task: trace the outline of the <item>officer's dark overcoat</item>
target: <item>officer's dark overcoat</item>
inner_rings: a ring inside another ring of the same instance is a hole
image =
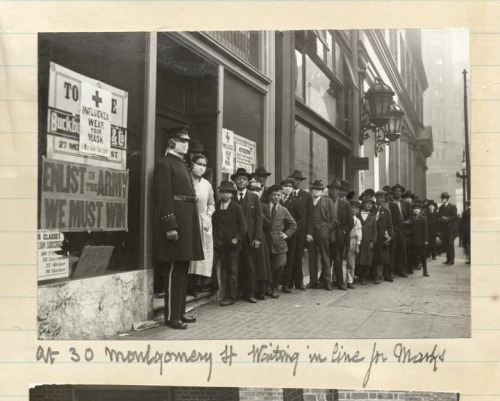
[[[196,195],[189,170],[185,161],[172,153],[168,153],[158,163],[155,170],[155,217],[156,221],[155,250],[156,257],[158,262],[179,261],[195,261],[204,259],[196,199]],[[178,241],[167,240],[166,232],[172,230],[178,230]]]

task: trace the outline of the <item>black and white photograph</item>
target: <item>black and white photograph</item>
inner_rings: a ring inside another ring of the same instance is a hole
[[[415,401],[460,401],[460,394],[456,393],[413,391],[373,391],[351,390],[323,389],[309,388],[305,389],[287,388],[230,387],[212,387],[150,386],[58,385],[38,385],[30,387],[29,401],[339,401],[360,400],[373,401],[384,400]]]
[[[470,165],[470,63],[469,30],[452,29],[361,29],[353,30],[146,32],[38,32],[38,128],[37,335],[40,340],[91,340],[386,339],[471,338]],[[458,394],[401,393],[388,397],[376,392],[354,398],[345,390],[208,388],[189,390],[192,398],[181,397],[182,387],[142,389],[138,393],[111,388],[62,387],[61,398],[44,396],[55,386],[31,388],[30,401],[198,400],[302,400],[393,399],[411,401],[458,401]]]

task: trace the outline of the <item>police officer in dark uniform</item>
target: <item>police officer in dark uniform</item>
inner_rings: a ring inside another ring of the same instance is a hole
[[[189,145],[189,127],[183,125],[170,128],[167,132],[169,139],[169,148],[166,155],[158,163],[155,170],[155,203],[157,210],[158,225],[156,231],[156,256],[161,273],[164,274],[165,298],[165,324],[175,329],[187,329],[186,323],[195,323],[196,318],[185,313],[188,272],[190,261],[200,260],[204,259],[196,200],[196,196],[191,177],[185,158]]]

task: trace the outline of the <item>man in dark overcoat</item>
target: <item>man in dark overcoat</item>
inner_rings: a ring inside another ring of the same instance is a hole
[[[375,196],[376,202],[373,213],[375,214],[377,227],[377,240],[374,251],[374,280],[375,284],[379,284],[383,278],[386,281],[392,282],[391,271],[390,244],[394,235],[393,225],[391,215],[388,209],[387,194],[385,191],[376,191]]]
[[[393,271],[403,277],[408,277],[407,273],[407,241],[408,237],[407,233],[409,226],[409,220],[411,216],[411,211],[410,204],[401,198],[403,193],[405,192],[405,188],[398,183],[391,188],[392,192],[392,200],[389,204],[389,210],[391,215],[394,231],[394,237],[391,244],[391,256]]]
[[[186,323],[195,322],[196,318],[185,313],[188,272],[190,261],[203,260],[204,256],[202,246],[196,195],[190,173],[184,158],[188,150],[189,134],[189,126],[175,126],[166,131],[169,138],[169,148],[166,155],[158,163],[155,170],[155,203],[158,221],[156,232],[156,256],[159,268],[164,275],[165,303],[164,315],[166,325],[176,329],[187,329]]]
[[[240,252],[240,271],[242,278],[240,282],[244,283],[243,293],[248,302],[252,303],[256,303],[257,299],[255,298],[257,281],[256,276],[256,260],[255,249],[260,247],[263,236],[263,216],[261,203],[257,194],[246,189],[253,174],[247,172],[244,168],[238,168],[236,172],[231,176],[231,180],[235,182],[237,188],[236,201],[239,204],[243,211],[247,228],[247,233],[245,237],[242,241],[242,248]]]
[[[299,212],[301,217],[297,222],[298,228],[295,236],[295,247],[293,264],[292,279],[293,283],[290,283],[290,288],[294,287],[302,291],[306,291],[306,288],[303,282],[303,277],[302,262],[305,249],[307,245],[312,243],[313,239],[314,219],[314,214],[313,199],[311,194],[300,187],[305,178],[300,170],[294,170],[289,178],[293,179],[293,190],[291,196],[298,201]]]
[[[347,290],[345,279],[346,273],[343,267],[343,257],[346,245],[349,243],[348,239],[352,228],[354,224],[352,210],[348,202],[340,198],[340,193],[342,189],[342,185],[339,179],[333,179],[332,183],[326,187],[329,189],[329,196],[334,205],[334,217],[333,215],[334,225],[332,233],[330,237],[330,258],[333,263],[333,267],[336,279],[336,284],[339,290]]]
[[[282,189],[282,198],[280,203],[287,208],[288,211],[298,226],[299,224],[304,225],[304,224],[301,220],[305,218],[301,213],[298,199],[292,196],[294,179],[286,178],[280,182]],[[286,258],[287,258],[286,264],[284,272],[284,277],[282,291],[285,293],[291,293],[291,289],[293,285],[293,267],[295,263],[296,251],[296,244],[297,236],[294,235],[286,239],[288,247]]]
[[[442,263],[448,265],[453,265],[455,257],[454,242],[457,235],[457,207],[449,202],[450,196],[446,191],[441,194],[441,199],[442,203],[438,210],[439,220],[443,237],[443,246],[446,252],[446,261]]]
[[[254,179],[261,184],[260,197],[260,199],[261,203],[265,203],[266,204],[270,202],[267,183],[268,177],[272,174],[263,166],[259,166],[255,171],[253,174]]]

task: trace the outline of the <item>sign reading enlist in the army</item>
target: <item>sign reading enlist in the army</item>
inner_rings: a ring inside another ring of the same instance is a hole
[[[124,91],[80,74],[51,62],[50,67],[50,75],[47,122],[47,157],[54,159],[122,170],[126,170],[126,150],[128,99],[128,93]]]
[[[58,230],[64,232],[91,231],[122,231],[128,228],[127,214],[127,206],[129,177],[128,172],[49,159],[44,159],[42,167],[41,198],[41,228],[48,230]]]

